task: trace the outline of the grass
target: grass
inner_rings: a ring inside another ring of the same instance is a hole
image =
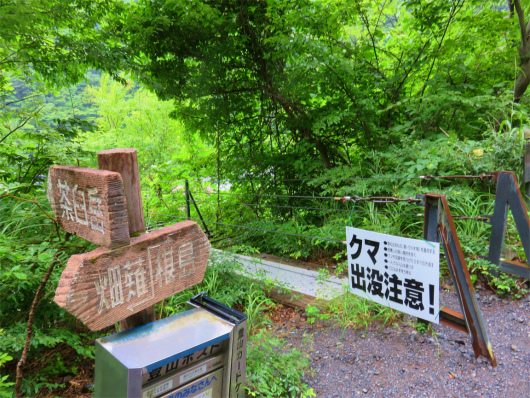
[[[212,251],[210,259],[203,281],[199,284],[168,299],[158,305],[157,312],[161,317],[184,311],[186,302],[192,297],[202,291],[206,291],[210,297],[232,307],[241,308],[247,316],[248,328],[247,364],[246,371],[248,396],[280,397],[312,397],[316,395],[302,380],[310,364],[306,354],[296,349],[284,350],[285,341],[267,330],[267,326],[272,322],[265,315],[266,311],[275,306],[275,302],[267,297],[268,288],[274,287],[274,282],[263,273],[252,273],[252,279],[245,276],[244,268],[232,258],[217,251]]]
[[[401,319],[402,313],[391,308],[379,304],[371,300],[363,298],[349,292],[347,285],[343,285],[343,294],[327,303],[325,307],[326,312],[332,313],[332,319],[339,325],[345,329],[349,327],[367,329],[371,324],[375,323],[379,324],[381,328],[392,324]]]
[[[247,383],[248,395],[252,397],[316,397],[313,389],[308,387],[301,379],[309,368],[310,362],[306,354],[295,348],[291,349],[284,349],[286,341],[263,329],[250,338],[247,353]]]

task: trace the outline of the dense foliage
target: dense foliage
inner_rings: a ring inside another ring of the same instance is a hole
[[[228,178],[240,177],[242,172],[286,178],[312,174],[323,168],[354,163],[353,151],[379,151],[401,143],[403,138],[430,139],[446,136],[462,139],[481,139],[498,126],[498,121],[512,118],[511,89],[517,71],[513,69],[519,34],[517,22],[506,17],[500,2],[464,1],[405,1],[382,2],[354,0],[332,1],[196,1],[192,3],[157,0],[133,3],[122,26],[129,45],[142,62],[137,73],[140,79],[163,99],[176,99],[175,114],[184,120],[188,131],[198,131],[213,142],[219,134],[224,157],[232,161],[224,170]],[[241,166],[234,168],[232,162],[236,159]]]
[[[479,180],[442,181],[418,178],[427,175],[475,174],[508,169],[522,177],[521,159],[524,131],[528,128],[528,95],[521,96],[521,77],[530,59],[524,53],[530,46],[520,27],[530,13],[530,6],[517,1],[439,0],[374,1],[370,0],[142,0],[131,2],[112,0],[0,0],[0,368],[0,396],[11,396],[12,375],[4,375],[3,369],[12,370],[23,349],[29,309],[43,276],[52,263],[56,265],[36,313],[30,358],[53,352],[54,364],[26,374],[21,390],[29,396],[61,386],[52,378],[76,372],[76,364],[67,364],[49,348],[73,350],[79,357],[93,358],[93,335],[51,301],[66,259],[73,254],[90,250],[94,247],[59,230],[43,192],[48,167],[56,163],[97,167],[95,153],[108,148],[133,147],[138,150],[146,221],[151,228],[185,219],[184,180],[189,180],[192,192],[216,246],[249,252],[263,252],[342,265],[345,224],[403,236],[419,237],[422,229],[421,208],[411,204],[344,203],[322,197],[386,195],[407,197],[426,192],[445,193],[455,214],[477,216],[491,213],[495,185]],[[253,335],[249,361],[250,394],[259,395],[313,394],[301,381],[305,359],[299,351],[279,353],[282,341],[259,330],[267,320],[261,314],[272,303],[255,284],[229,275],[231,264],[221,261],[213,264],[199,289],[206,289],[224,303],[244,308],[252,321]],[[479,256],[488,253],[489,226],[475,221],[457,221],[457,229],[475,281],[489,274],[489,267]],[[341,323],[367,325],[374,310],[346,302],[334,305],[336,313],[359,312]],[[518,295],[524,292],[522,281],[501,274],[492,284],[499,293]],[[181,310],[181,304],[196,290],[190,290],[157,306],[159,317]],[[520,257],[525,257],[512,219],[508,220],[507,245]],[[276,377],[284,365],[291,373],[280,380]],[[259,367],[261,361],[273,361],[269,370]],[[391,319],[395,316],[380,312],[376,316]]]

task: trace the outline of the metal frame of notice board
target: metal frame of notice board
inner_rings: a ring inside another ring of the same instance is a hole
[[[162,398],[240,398],[245,396],[245,380],[247,325],[247,316],[210,298],[203,292],[187,302],[188,311],[129,330],[96,340],[95,397]]]

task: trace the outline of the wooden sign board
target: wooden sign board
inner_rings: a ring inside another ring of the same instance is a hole
[[[113,248],[130,244],[127,208],[122,179],[119,173],[103,170],[70,166],[52,166],[49,171],[47,193],[48,199],[61,228],[68,232],[75,234],[97,245]]]
[[[184,221],[132,239],[130,245],[113,250],[99,248],[87,253],[72,256],[69,260],[60,280],[54,300],[60,306],[80,320],[92,330],[100,330],[183,290],[200,283],[203,279],[210,251],[210,244],[206,236],[197,223],[190,221]]]

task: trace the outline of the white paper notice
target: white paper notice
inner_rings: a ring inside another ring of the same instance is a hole
[[[416,317],[438,324],[439,320],[439,243],[429,242],[421,240],[398,237],[350,227],[346,227],[346,233],[350,291],[357,295]]]

